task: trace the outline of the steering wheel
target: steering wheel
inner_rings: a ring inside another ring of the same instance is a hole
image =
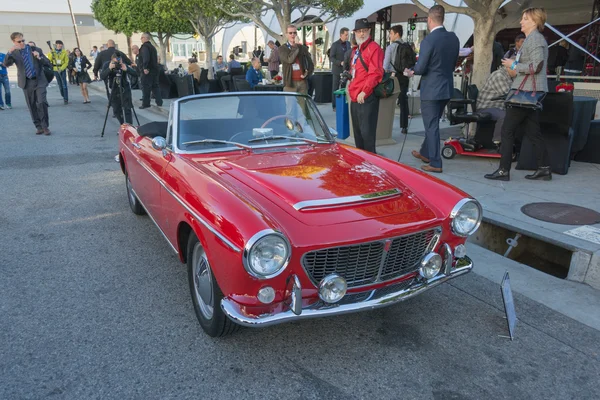
[[[245,134],[250,134],[251,136],[251,132],[249,131],[243,131],[236,133],[227,140],[234,143],[234,138],[235,138],[240,135]]]
[[[279,119],[288,118],[288,116],[286,115],[278,115],[270,118],[262,124],[261,128],[265,128],[267,125],[274,121]]]

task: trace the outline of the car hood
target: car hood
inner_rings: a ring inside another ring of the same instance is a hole
[[[240,189],[244,186],[252,190],[240,190],[246,193],[253,193],[257,204],[263,204],[265,198],[305,224],[315,226],[337,224],[373,218],[380,218],[409,213],[427,208],[400,179],[361,157],[360,155],[341,146],[301,146],[291,149],[270,149],[218,160],[197,161],[229,184]],[[433,213],[427,210],[427,219],[431,219]]]

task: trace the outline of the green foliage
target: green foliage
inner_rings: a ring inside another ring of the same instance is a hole
[[[174,18],[165,18],[155,8],[155,0],[94,0],[92,3],[92,9],[95,18],[107,28],[118,32],[122,32],[129,36],[136,32],[160,32],[169,34],[184,33],[189,33],[193,32],[192,27],[188,21]]]
[[[217,6],[218,2],[211,0],[157,0],[155,3],[155,9],[162,18],[167,20],[184,22],[191,25],[195,33],[204,36],[212,36],[226,23],[233,20]]]

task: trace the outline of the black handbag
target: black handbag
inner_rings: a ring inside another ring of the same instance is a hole
[[[381,98],[388,98],[393,94],[394,90],[394,80],[391,73],[385,71],[381,81],[375,88],[373,92],[376,97]],[[360,53],[359,54],[359,58],[363,66],[368,73],[369,70]]]
[[[54,78],[54,72],[52,67],[48,65],[44,64],[42,64],[42,70],[45,76],[48,83],[49,84]]]
[[[518,89],[511,89],[506,98],[504,103],[506,107],[516,107],[539,111],[541,111],[543,107],[542,102],[546,95],[546,92],[537,92],[536,89],[536,81],[535,81],[533,65],[531,63],[529,67],[531,73],[524,78]],[[522,90],[526,81],[531,76],[533,80],[533,91],[528,91]]]

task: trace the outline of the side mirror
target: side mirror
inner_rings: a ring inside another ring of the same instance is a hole
[[[160,136],[156,136],[158,137],[153,138],[152,143],[153,148],[156,150],[160,151],[164,150],[167,146],[166,139]]]
[[[335,138],[333,139],[337,139],[338,137],[338,133],[335,129],[331,128],[329,128],[329,130],[330,134]]]

